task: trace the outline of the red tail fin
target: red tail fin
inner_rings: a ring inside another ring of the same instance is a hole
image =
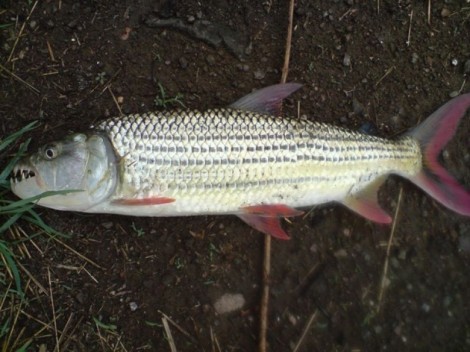
[[[438,162],[438,158],[441,151],[453,136],[460,120],[465,114],[470,107],[470,93],[459,96],[453,99],[441,107],[430,116],[419,126],[408,134],[418,140],[421,144],[423,159],[423,168],[421,172],[410,179],[414,183],[425,191],[434,198],[445,206],[460,214],[470,216],[470,193],[463,188]]]

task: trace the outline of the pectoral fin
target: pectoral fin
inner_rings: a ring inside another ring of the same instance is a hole
[[[392,219],[380,206],[378,202],[377,196],[378,190],[384,181],[386,177],[380,177],[359,193],[351,195],[344,199],[342,203],[346,206],[353,211],[366,218],[372,221],[379,223],[391,223]]]
[[[275,204],[273,205],[261,205],[242,207],[243,214],[238,215],[243,221],[252,227],[261,232],[279,239],[286,240],[290,239],[285,231],[281,228],[280,218],[298,216],[303,214],[303,212],[282,204]]]

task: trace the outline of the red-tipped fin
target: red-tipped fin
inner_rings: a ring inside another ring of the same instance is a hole
[[[431,115],[421,124],[411,131],[408,135],[418,140],[422,148],[423,162],[423,167],[422,171],[409,179],[415,184],[445,206],[454,211],[463,215],[470,216],[470,193],[461,186],[438,162],[438,158],[441,151],[453,136],[460,121],[470,107],[470,94],[465,94],[452,99],[441,107]]]
[[[118,199],[113,201],[113,204],[119,205],[132,206],[140,206],[159,205],[164,204],[171,203],[175,201],[175,199],[167,197],[148,197],[150,198],[132,199]]]
[[[285,231],[281,228],[280,218],[298,216],[303,214],[303,212],[282,204],[276,204],[268,205],[262,204],[260,205],[248,206],[241,208],[243,214],[238,215],[243,221],[252,227],[261,232],[279,239],[286,240],[290,238]]]
[[[266,113],[272,115],[280,115],[282,100],[300,88],[303,85],[296,83],[287,83],[283,84],[279,84],[270,86],[257,90],[241,98],[230,105],[231,108],[262,113]]]
[[[286,232],[282,228],[280,223],[280,219],[275,217],[268,217],[256,215],[244,214],[246,215],[238,215],[241,220],[242,220],[250,226],[259,231],[263,233],[274,237],[282,240],[286,240],[290,239]]]
[[[386,177],[380,177],[373,182],[367,187],[359,193],[352,195],[343,200],[343,204],[353,211],[366,218],[370,220],[378,223],[382,223],[386,224],[391,223],[392,219],[389,214],[388,214],[382,209],[378,203],[377,195],[380,187],[384,181]]]

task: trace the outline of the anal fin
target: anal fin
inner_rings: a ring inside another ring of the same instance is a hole
[[[286,240],[290,239],[286,232],[282,228],[280,222],[280,218],[274,217],[267,217],[256,215],[245,214],[243,215],[239,215],[237,216],[247,224],[257,230],[267,235],[269,235],[282,240]]]
[[[377,198],[378,190],[385,180],[386,176],[382,176],[377,179],[359,193],[353,194],[344,199],[342,203],[351,210],[368,219],[375,222],[388,224],[391,223],[392,219],[380,206]]]
[[[281,226],[280,219],[284,217],[290,217],[302,215],[303,212],[283,204],[261,204],[250,206],[242,207],[243,214],[238,215],[243,221],[252,227],[261,232],[279,239],[286,240],[290,238]]]

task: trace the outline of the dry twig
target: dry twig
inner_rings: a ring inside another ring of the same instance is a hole
[[[399,192],[396,210],[395,211],[393,222],[391,230],[387,247],[386,256],[382,276],[378,297],[377,310],[377,314],[380,310],[381,306],[385,289],[388,271],[390,253],[397,222],[399,212],[400,208],[403,188],[401,187]]]
[[[261,303],[260,314],[259,350],[261,352],[267,352],[267,342],[266,340],[268,324],[268,314],[269,294],[270,286],[269,288],[271,252],[271,235],[264,235],[264,251],[263,274],[262,279],[263,283]],[[288,25],[284,61],[282,70],[281,83],[286,83],[288,72],[290,57],[293,27],[294,0],[290,0],[289,10]]]
[[[60,348],[59,341],[57,326],[57,317],[56,315],[54,302],[52,288],[51,277],[50,270],[48,267],[48,277],[49,289],[51,305],[53,317],[54,328],[54,332],[56,344],[54,351],[60,352]]]
[[[35,93],[40,95],[40,91],[29,83],[24,80],[18,76],[14,73],[7,69],[7,68],[0,64],[0,72],[3,71],[4,71],[13,78],[21,83],[25,85]]]
[[[166,316],[162,316],[162,322],[163,324],[166,337],[167,340],[169,344],[171,352],[177,352],[176,346],[167,320]]]
[[[312,324],[315,319],[317,314],[317,310],[315,310],[315,312],[310,316],[309,320],[306,325],[299,340],[298,341],[293,350],[293,352],[297,352],[299,349],[305,338],[305,337],[309,330]]]
[[[410,46],[411,40],[411,32],[413,16],[413,10],[411,10],[410,15],[410,20],[409,24],[408,35],[406,43],[407,46]]]
[[[196,339],[193,337],[184,329],[167,315],[161,311],[159,309],[158,311],[161,315],[184,335],[188,338],[194,343],[197,343]]]
[[[21,37],[25,27],[29,20],[37,5],[39,0],[37,0],[33,5],[25,21],[24,21],[18,34],[15,41],[9,56],[7,60],[7,62],[10,62],[12,58],[17,45]]]

